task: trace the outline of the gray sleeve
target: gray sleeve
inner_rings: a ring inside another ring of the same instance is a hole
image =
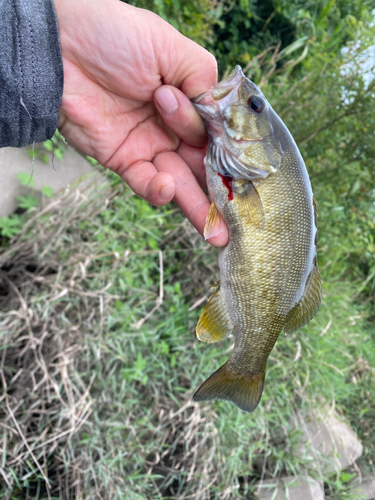
[[[0,65],[0,147],[10,146],[21,147],[36,142],[44,141],[52,137],[57,126],[58,112],[61,102],[63,86],[63,69],[57,22],[54,7],[53,0],[0,0],[0,46],[1,50]]]

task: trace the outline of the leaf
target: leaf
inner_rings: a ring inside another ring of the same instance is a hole
[[[42,191],[43,195],[47,197],[48,198],[52,197],[54,190],[54,189],[49,186],[43,186]]]
[[[143,372],[146,367],[146,364],[147,362],[145,358],[144,359],[141,353],[138,353],[137,358],[133,366],[134,366],[135,371],[139,372]]]
[[[54,146],[52,140],[48,140],[43,142],[43,146],[47,151],[52,152],[54,148]]]
[[[89,156],[86,156],[87,161],[92,165],[94,166],[98,164],[98,161],[95,159]]]
[[[21,219],[19,215],[15,214],[10,217],[6,216],[0,218],[0,231],[2,236],[4,237],[11,238],[17,234],[21,229]]]
[[[149,238],[148,241],[148,246],[153,250],[157,250],[159,246],[157,241],[153,238]]]
[[[30,158],[34,158],[34,159],[38,158],[38,153],[34,148],[33,150],[32,148],[28,150],[28,155]]]
[[[169,352],[169,346],[165,341],[161,341],[160,346],[160,352],[163,354],[168,354]]]
[[[39,204],[39,198],[30,194],[25,195],[27,196],[18,196],[17,198],[19,202],[18,205],[19,207],[27,210],[31,208],[37,207]]]
[[[30,187],[34,187],[35,183],[32,174],[27,172],[21,171],[16,176],[20,181],[21,185]]]
[[[177,362],[177,358],[178,354],[177,353],[173,353],[171,356],[170,363],[172,368],[174,368],[175,367]]]
[[[55,156],[58,160],[62,160],[64,153],[61,149],[55,149],[55,153],[54,151]]]
[[[283,57],[290,55],[293,52],[305,46],[308,40],[308,36],[304,36],[291,44],[281,51],[279,53],[275,58],[276,62],[277,61]]]
[[[346,472],[342,472],[340,475],[340,480],[344,483],[345,483],[349,482],[352,478],[356,476],[356,474],[351,474]]]

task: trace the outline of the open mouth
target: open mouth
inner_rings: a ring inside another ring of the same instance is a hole
[[[220,82],[209,90],[190,100],[198,112],[205,119],[210,120],[219,119],[222,115],[223,111],[230,105],[237,101],[238,97],[238,88],[245,77],[240,66],[236,66],[232,73],[225,79]]]

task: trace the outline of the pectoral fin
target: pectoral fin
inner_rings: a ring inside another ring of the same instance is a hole
[[[210,343],[221,341],[229,335],[233,330],[234,326],[229,316],[224,297],[219,284],[217,288],[209,299],[199,320],[196,330],[196,334],[199,340]]]
[[[292,333],[301,328],[305,325],[314,317],[318,310],[321,302],[321,296],[322,290],[321,279],[317,264],[315,262],[314,266],[308,277],[306,282],[304,294],[299,302],[294,307],[289,314],[288,320],[284,327],[285,333]]]
[[[252,182],[242,180],[233,182],[233,189],[236,196],[236,201],[241,211],[241,215],[245,220],[249,220],[251,224],[255,225],[258,229],[264,229],[265,221],[265,215],[262,201],[256,188]]]
[[[206,219],[204,230],[204,235],[205,241],[212,237],[217,236],[222,230],[225,224],[214,202],[212,202]]]

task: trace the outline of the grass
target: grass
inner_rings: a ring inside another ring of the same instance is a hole
[[[313,454],[307,445],[301,448],[301,433],[296,417],[307,418],[315,409],[333,405],[351,423],[364,443],[364,460],[371,468],[375,450],[373,431],[375,423],[374,384],[375,348],[373,335],[366,325],[366,309],[352,298],[357,289],[353,283],[332,278],[325,283],[322,310],[302,331],[280,338],[269,360],[264,394],[259,408],[249,416],[228,403],[197,404],[190,400],[195,388],[228,358],[234,338],[215,345],[198,343],[193,331],[211,286],[217,279],[216,251],[208,247],[175,208],[154,209],[134,195],[111,174],[103,182],[70,189],[53,197],[46,205],[28,214],[28,221],[11,245],[1,253],[1,395],[0,422],[2,426],[0,477],[0,498],[39,498],[135,500],[172,498],[221,499],[256,498],[256,481],[291,475],[309,475],[326,482],[326,499],[351,498],[346,476],[324,473],[325,460]]]

